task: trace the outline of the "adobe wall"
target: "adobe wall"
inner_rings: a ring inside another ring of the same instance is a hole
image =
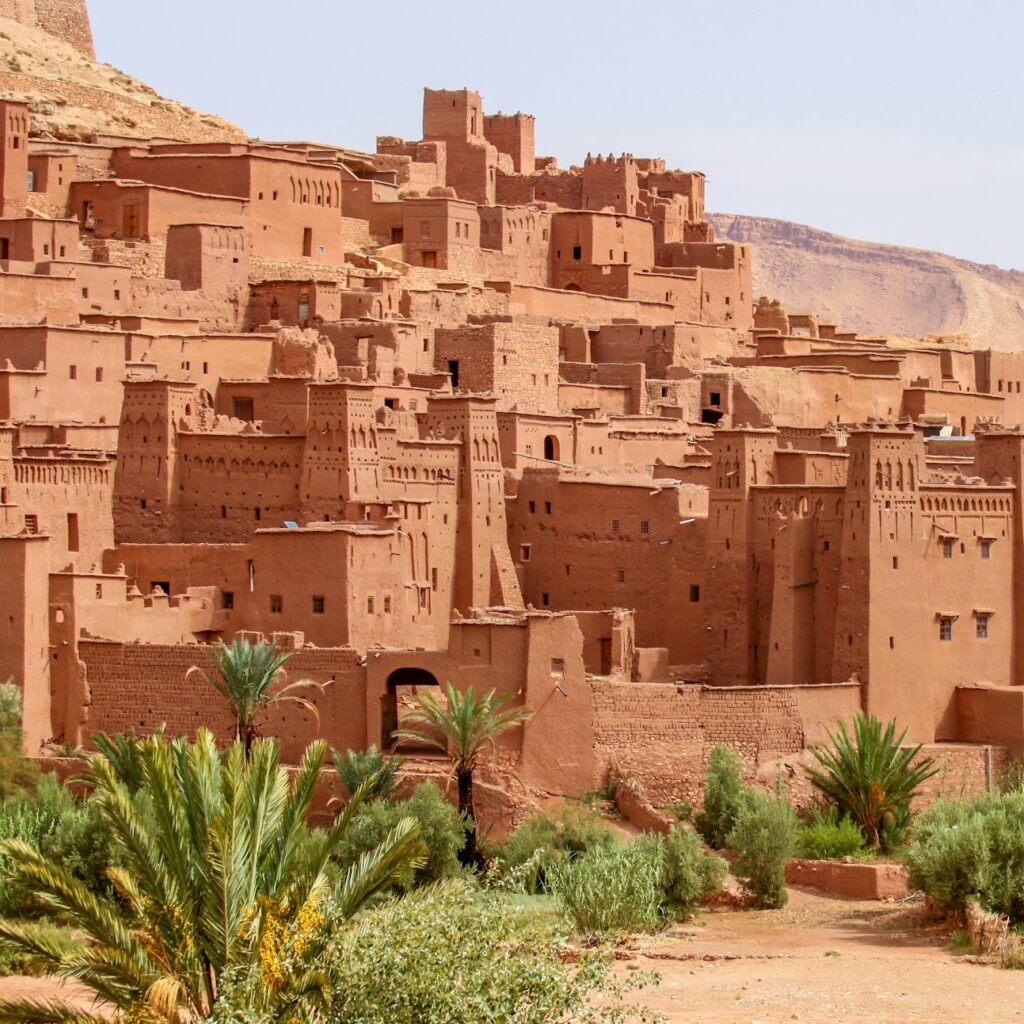
[[[727,744],[741,756],[746,777],[754,779],[761,767],[777,758],[798,755],[808,741],[808,734],[819,727],[819,716],[831,723],[850,718],[860,709],[860,686],[853,684],[806,688],[814,691],[812,708],[803,702],[804,687],[709,687],[660,683],[622,683],[600,678],[590,678],[594,704],[595,747],[600,765],[615,765],[621,776],[639,780],[656,806],[672,802],[700,803],[707,760],[715,743]]]
[[[90,699],[85,728],[87,737],[101,731],[112,733],[149,733],[166,723],[168,735],[183,733],[192,736],[199,727],[212,728],[222,742],[232,738],[232,722],[218,695],[201,677],[185,678],[192,665],[204,665],[204,647],[117,643],[97,640],[81,640],[79,649]],[[351,712],[365,705],[365,671],[359,667],[356,652],[333,649],[329,651],[301,650],[287,665],[290,680],[309,679],[331,683],[322,694],[310,691],[320,713],[320,721],[296,705],[285,705],[283,710],[266,715],[265,732],[281,739],[283,761],[296,764],[310,741],[321,736],[340,749],[363,749],[367,744],[364,716]]]

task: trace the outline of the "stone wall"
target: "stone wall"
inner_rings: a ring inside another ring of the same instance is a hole
[[[0,0],[0,16],[10,18],[30,27],[36,27],[72,45],[91,60],[95,60],[96,56],[90,22],[85,0]]]
[[[732,747],[743,759],[745,775],[753,781],[763,766],[799,755],[821,715],[821,703],[826,704],[828,721],[851,717],[860,707],[860,688],[856,685],[817,687],[708,687],[693,685],[622,683],[600,678],[591,679],[595,712],[595,745],[599,759],[616,769],[620,777],[639,781],[655,805],[677,802],[698,803],[702,797],[703,780],[708,756],[716,742]],[[805,691],[815,691],[813,712],[805,698]]]

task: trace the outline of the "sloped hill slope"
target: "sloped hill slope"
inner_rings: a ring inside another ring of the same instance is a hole
[[[0,17],[0,96],[29,101],[33,117],[33,134],[61,140],[90,140],[96,133],[193,141],[245,140],[243,130],[213,115],[201,114],[177,102],[161,98],[154,90],[108,65],[95,62],[71,45],[39,29],[22,24],[10,18]]]
[[[934,252],[853,240],[790,222],[734,214],[708,214],[719,238],[755,245],[754,294],[779,298],[790,312],[818,312],[824,320],[861,333],[918,336],[933,334],[969,335],[978,346],[1024,351],[1024,273],[978,264]]]

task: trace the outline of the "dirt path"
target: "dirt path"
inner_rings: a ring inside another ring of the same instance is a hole
[[[103,1013],[102,1006],[98,1005],[92,992],[84,987],[73,982],[64,982],[52,977],[39,977],[7,976],[0,978],[0,998],[7,1000],[30,999],[36,1001],[56,1001],[70,1003],[78,1012]]]
[[[845,901],[791,888],[788,908],[775,912],[726,911],[705,913],[696,921],[638,945],[636,966],[662,972],[661,986],[638,994],[638,1001],[665,1014],[673,1024],[769,1024],[794,1021],[816,1024],[935,1022],[946,1024],[1001,1024],[1024,1021],[1024,972],[998,969],[949,952],[946,930],[922,923],[921,905]]]

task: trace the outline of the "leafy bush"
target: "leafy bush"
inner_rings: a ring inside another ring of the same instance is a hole
[[[22,693],[17,686],[9,681],[0,684],[0,800],[33,787],[38,777],[38,771],[34,763],[23,754],[24,735],[22,729]]]
[[[1006,793],[993,793],[971,800],[939,801],[920,816],[915,825],[913,841],[906,854],[911,886],[924,891],[934,904],[943,909],[962,911],[970,900],[976,900],[985,910],[1007,915],[1013,922],[1024,922],[1024,792],[1014,791]]]
[[[387,799],[393,791],[396,783],[396,774],[404,759],[396,755],[386,757],[374,744],[365,751],[361,752],[350,750],[343,754],[333,749],[331,756],[340,781],[349,798],[357,792],[362,784],[371,777],[376,777],[367,796],[368,800]]]
[[[643,836],[628,844],[586,854],[574,860],[564,860],[551,868],[550,877],[552,891],[559,896],[576,930],[588,937],[652,931],[673,920],[689,916],[699,903],[719,890],[727,867],[721,858],[706,854],[696,833],[687,828],[672,828],[668,837]]]
[[[641,839],[612,849],[600,850],[574,860],[564,860],[551,868],[548,876],[552,891],[560,898],[576,930],[587,937],[653,931],[664,923],[661,882],[662,872],[660,843]]]
[[[50,835],[58,823],[47,810],[37,807],[23,796],[7,798],[0,807],[0,841],[19,838],[37,850],[41,848],[44,837]],[[11,867],[6,858],[0,857],[0,918],[25,914],[29,908],[30,902],[27,892],[10,878]]]
[[[854,719],[854,731],[851,737],[845,722],[840,722],[837,734],[828,731],[829,747],[811,747],[810,751],[822,767],[804,769],[812,784],[843,813],[849,814],[858,825],[867,844],[889,850],[903,841],[911,816],[911,804],[923,783],[938,771],[932,758],[920,756],[921,746],[903,746],[906,730],[897,737],[895,720],[891,720],[884,729],[879,719],[859,712]]]
[[[865,850],[864,837],[858,825],[846,814],[840,815],[834,805],[823,814],[816,808],[812,820],[802,826],[799,830],[797,838],[797,851],[800,857],[812,859],[836,859],[863,854]]]
[[[45,965],[41,964],[29,953],[0,946],[0,977],[13,975],[28,976],[40,976],[47,973]],[[71,940],[71,933],[67,929],[48,923],[32,922],[24,926],[36,939],[52,946],[68,944]]]
[[[728,847],[738,855],[732,871],[753,898],[756,905],[762,908],[775,908],[784,906],[788,899],[785,887],[785,866],[795,851],[798,822],[797,816],[781,791],[772,798],[752,789],[745,796],[727,840]]]
[[[665,907],[676,918],[686,918],[704,900],[720,891],[728,869],[726,862],[720,857],[706,853],[696,832],[688,827],[674,826],[661,844],[662,870],[660,883]]]
[[[746,790],[741,775],[741,761],[733,751],[722,745],[716,745],[711,752],[706,777],[703,808],[694,821],[698,830],[710,846],[715,849],[725,848],[728,835],[734,824]]]
[[[476,892],[461,880],[426,888],[368,913],[358,927],[343,932],[327,946],[324,960],[319,966],[329,978],[333,999],[323,1018],[327,1024],[548,1024],[570,1019],[586,1024],[608,1021],[651,1020],[642,1010],[623,1010],[620,999],[623,990],[652,982],[652,975],[635,976],[627,987],[611,981],[607,956],[587,954],[574,966],[562,964],[549,935],[540,935],[507,900]],[[594,991],[605,994],[600,1009],[588,1005]]]
[[[425,781],[418,785],[407,801],[377,800],[362,807],[337,851],[337,861],[344,869],[356,862],[362,854],[375,848],[405,818],[411,818],[419,823],[421,841],[426,848],[427,864],[416,871],[408,870],[401,876],[400,887],[405,892],[418,885],[457,874],[460,869],[458,857],[467,836],[462,818],[433,782]]]
[[[684,803],[670,803],[663,806],[663,810],[674,817],[681,822],[689,822],[693,820],[694,816],[694,809],[691,804],[683,802]]]
[[[573,807],[565,804],[555,815],[539,813],[526,819],[512,834],[505,845],[496,851],[496,856],[512,869],[530,867],[523,872],[522,880],[525,891],[532,893],[548,891],[548,874],[555,865],[566,859],[572,859],[589,852],[611,849],[618,841],[614,831],[596,812],[586,807]]]

